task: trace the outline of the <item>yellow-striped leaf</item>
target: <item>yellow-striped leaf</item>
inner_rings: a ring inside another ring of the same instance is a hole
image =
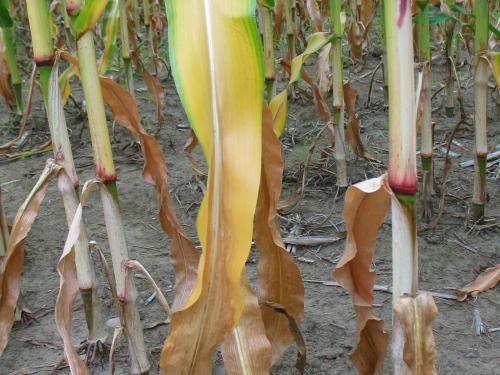
[[[176,86],[192,127],[201,145],[209,166],[208,188],[198,215],[197,228],[202,248],[197,280],[185,303],[172,317],[170,334],[162,351],[160,366],[163,374],[208,374],[212,366],[212,353],[215,347],[238,323],[244,307],[244,300],[241,284],[242,271],[250,249],[260,175],[263,80],[263,68],[261,46],[255,18],[255,0],[185,0],[181,1],[167,0],[170,59]]]

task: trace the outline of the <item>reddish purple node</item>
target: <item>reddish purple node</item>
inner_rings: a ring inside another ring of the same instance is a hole
[[[407,11],[408,5],[407,7],[408,0],[399,0],[399,11],[397,23],[398,28],[401,28]]]

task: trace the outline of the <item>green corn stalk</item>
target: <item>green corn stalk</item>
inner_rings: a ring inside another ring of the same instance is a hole
[[[51,33],[44,30],[50,30],[48,0],[30,0],[26,2],[34,54],[34,58],[39,71],[42,91],[46,107],[55,160],[62,165],[73,184],[77,193],[79,183],[74,164],[69,137],[61,104],[59,102],[52,110],[49,95],[50,78],[55,60]],[[84,304],[89,332],[88,338],[89,342],[103,339],[106,335],[102,317],[101,306],[97,294],[97,282],[92,264],[89,255],[88,242],[85,235],[81,235],[75,246],[75,260],[80,290]],[[66,211],[67,219],[70,224],[72,217],[70,211]]]
[[[127,87],[131,95],[135,98],[134,89],[134,82],[133,75],[131,54],[128,27],[128,23],[127,0],[119,0],[119,11],[120,15],[119,17],[120,21],[121,48],[122,58],[124,65],[125,74]]]
[[[445,85],[445,113],[447,117],[453,117],[455,113],[455,109],[453,93],[454,79],[453,73],[453,69],[452,65],[455,53],[456,37],[456,19],[450,19],[445,22],[445,50],[446,54],[448,75]]]
[[[343,73],[343,65],[342,42],[342,38],[335,38],[332,42],[332,71],[333,77],[332,81],[333,87],[333,122],[335,134],[335,157],[337,169],[337,186],[344,187],[348,186],[347,176],[345,142],[344,119]],[[329,0],[330,6],[330,17],[333,33],[336,35],[342,35],[341,13],[341,0]]]
[[[487,145],[487,96],[489,72],[489,68],[487,60],[482,57],[486,54],[488,47],[488,27],[489,15],[488,0],[474,0],[475,29],[474,58],[474,116],[475,138],[475,161],[474,168],[475,174],[473,195],[472,202],[472,220],[477,221],[484,217],[484,208],[486,201],[486,167]]]
[[[14,27],[11,20],[7,20],[6,25],[1,27],[3,33],[3,37],[6,50],[6,57],[12,85],[16,101],[17,111],[20,115],[24,110],[24,106],[22,96],[22,82],[20,77],[16,55],[16,51],[17,51]],[[0,7],[4,8],[6,12],[10,11],[10,0],[0,0]]]
[[[422,192],[424,211],[424,217],[430,218],[432,211],[433,179],[433,137],[430,88],[431,88],[431,73],[430,69],[431,57],[429,42],[429,0],[418,0],[417,5],[419,9],[417,28],[418,32],[417,55],[422,71],[422,95],[420,99],[421,111],[420,123],[421,135],[421,158],[423,173]]]
[[[85,2],[79,15],[74,18],[73,26],[79,34],[77,40],[77,47],[81,80],[87,108],[88,121],[93,153],[96,177],[102,182],[119,208],[119,198],[116,183],[117,176],[114,164],[111,145],[109,136],[102,92],[98,72],[93,33],[90,27],[94,27],[87,20],[79,18],[85,16],[84,9],[93,6],[93,2]],[[130,373],[135,374],[144,374],[149,372],[150,364],[146,352],[142,328],[136,302],[137,292],[132,278],[126,276],[126,272],[123,266],[129,259],[124,229],[120,212],[110,209],[107,191],[101,190],[101,198],[111,254],[118,298],[121,310],[120,314],[127,336],[131,361]]]

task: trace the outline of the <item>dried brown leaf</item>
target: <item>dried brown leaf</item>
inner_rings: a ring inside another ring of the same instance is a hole
[[[38,213],[39,208],[44,198],[49,183],[59,172],[61,167],[49,160],[36,184],[24,202],[18,210],[17,214],[14,220],[8,243],[6,252],[0,264],[0,357],[3,352],[8,342],[9,335],[14,321],[14,314],[21,287],[21,274],[23,266],[24,256],[24,242],[33,224]]]
[[[281,152],[281,144],[273,129],[272,114],[265,105],[263,113],[263,142],[261,183],[259,189],[254,232],[255,236],[256,246],[260,254],[260,260],[258,268],[258,281],[261,300],[274,302],[284,306],[291,316],[299,323],[304,309],[304,288],[301,278],[299,269],[294,262],[291,254],[287,252],[280,234],[277,218],[277,207],[279,200],[283,170],[283,162]],[[268,307],[262,306],[262,315],[268,337],[272,345],[273,351],[272,357],[274,363],[287,348],[293,338],[289,328],[289,324],[285,316]]]
[[[10,75],[7,63],[6,52],[5,45],[3,41],[2,33],[0,31],[0,93],[4,98],[6,103],[10,109],[15,109],[15,97],[10,85]]]
[[[330,72],[330,63],[329,65],[331,47],[331,43],[328,43],[320,52],[316,64],[316,80],[318,89],[321,96],[323,100],[326,100],[327,94],[331,87]]]
[[[239,375],[243,374],[262,375],[269,374],[271,366],[271,345],[267,337],[261,314],[257,297],[246,279],[246,275],[242,275],[242,289],[244,296],[244,308],[240,319],[237,325],[231,332],[227,334],[221,346],[225,369],[229,375]]]
[[[286,0],[275,0],[274,17],[274,29],[273,33],[275,38],[278,38],[281,33],[282,27],[284,21],[285,1],[288,1]]]
[[[387,335],[383,329],[383,323],[372,314],[373,296],[373,289],[375,278],[375,272],[370,268],[374,253],[377,231],[382,223],[389,206],[389,194],[385,175],[378,178],[370,179],[349,187],[346,193],[343,214],[347,229],[347,239],[345,252],[334,270],[333,275],[337,280],[352,296],[357,316],[356,346],[350,354],[352,360],[358,370],[362,374],[371,374],[379,372],[383,365],[383,360],[387,344]]]
[[[313,81],[312,79],[303,68],[301,72],[301,77],[307,84],[310,88],[313,93],[314,101],[315,106],[319,113],[326,121],[330,121],[331,114],[325,101],[322,97],[317,85]],[[280,62],[283,67],[288,74],[292,73],[291,72],[290,62],[283,58]]]
[[[199,254],[191,240],[187,237],[176,216],[167,185],[167,173],[166,164],[160,144],[153,137],[146,133],[140,124],[137,106],[134,99],[127,90],[112,80],[101,76],[101,85],[105,102],[110,108],[116,121],[129,130],[138,135],[140,140],[145,161],[142,174],[144,179],[155,187],[160,208],[159,217],[162,228],[172,239],[172,243],[170,252],[172,263],[176,273],[175,298],[173,305],[173,311],[177,310],[191,290],[196,278]]]
[[[352,87],[350,83],[346,82],[343,86],[344,99],[348,116],[348,125],[346,131],[346,137],[349,143],[357,156],[379,162],[371,154],[367,152],[365,147],[361,140],[358,118],[355,109],[355,105],[357,93]]]
[[[164,102],[164,93],[160,83],[158,79],[152,75],[145,69],[143,69],[144,79],[156,107],[156,111],[158,123],[157,126],[157,131],[160,131],[162,126],[164,122],[164,117],[162,109]]]
[[[314,32],[318,32],[322,31],[322,20],[319,6],[316,0],[307,0],[306,2],[307,12],[312,22],[312,31]]]
[[[464,301],[469,295],[473,297],[477,296],[478,294],[494,287],[500,282],[500,263],[493,267],[488,268],[478,276],[475,280],[463,287],[456,290],[459,301]]]
[[[413,375],[432,375],[437,374],[436,365],[436,347],[432,329],[432,322],[437,315],[438,311],[431,293],[422,293],[415,297],[407,296],[403,296],[394,300],[394,311],[398,318],[402,328],[404,336],[404,341],[403,358]]]

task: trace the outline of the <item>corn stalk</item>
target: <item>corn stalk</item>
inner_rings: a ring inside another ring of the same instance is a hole
[[[416,137],[414,91],[414,67],[411,7],[411,2],[407,0],[386,0],[384,4],[384,8],[388,72],[389,102],[389,163],[388,178],[390,187],[395,194],[395,199],[391,199],[392,223],[393,290],[393,301],[394,305],[403,294],[416,296],[418,279],[417,270],[416,205],[417,180],[416,171]],[[404,333],[398,315],[393,312],[392,353],[395,374],[405,373],[407,366],[403,359]]]
[[[423,172],[422,191],[423,209],[424,215],[428,220],[432,213],[433,179],[433,138],[431,97],[430,93],[431,83],[431,72],[430,68],[431,58],[429,39],[429,0],[418,0],[417,5],[419,9],[417,29],[418,31],[417,55],[422,75],[422,88],[418,111],[417,120],[421,123],[416,125],[421,128],[421,159]]]
[[[42,31],[50,28],[48,15],[49,11],[46,0],[28,0],[27,9],[33,43],[34,57],[40,74],[42,91],[44,96],[55,161],[61,165],[70,179],[76,194],[78,190],[79,182],[74,163],[67,127],[60,95],[57,77],[57,67],[54,67],[54,53],[51,35]],[[97,281],[89,254],[87,235],[82,228],[82,234],[75,244],[76,264],[78,281],[83,303],[89,333],[87,338],[89,342],[104,340],[106,336],[100,303],[97,292]],[[67,222],[71,223],[73,213],[71,208],[65,205]],[[64,191],[67,187],[63,184],[58,183],[58,188],[62,196],[66,196]],[[53,74],[52,83],[50,79],[52,73]]]
[[[122,58],[124,66],[126,81],[128,89],[132,96],[134,96],[134,85],[133,72],[131,64],[132,60],[130,45],[128,25],[128,17],[127,0],[119,0],[119,9],[120,17],[119,15],[121,42],[121,50]]]
[[[337,38],[332,41],[332,71],[333,77],[332,81],[333,87],[333,115],[332,119],[334,127],[335,139],[335,156],[337,171],[337,186],[345,188],[348,184],[347,178],[346,157],[344,121],[344,107],[343,84],[343,65],[342,42],[342,38]],[[342,35],[341,10],[341,0],[330,0],[330,17],[333,33],[338,36]]]
[[[486,201],[486,156],[488,151],[487,146],[487,97],[489,70],[487,59],[481,58],[486,54],[488,47],[488,33],[489,9],[487,0],[476,0],[474,3],[475,27],[474,62],[474,116],[475,138],[475,161],[474,168],[475,174],[473,195],[472,202],[472,220],[477,221],[484,217],[484,208]]]
[[[273,33],[273,24],[272,11],[274,1],[266,3],[265,1],[260,1],[258,7],[260,18],[261,30],[263,42],[264,56],[264,71],[265,81],[267,100],[270,101],[274,95],[275,89],[276,68],[275,67],[274,42]]]
[[[22,82],[20,77],[16,55],[16,39],[14,30],[13,21],[8,14],[10,10],[10,0],[0,0],[0,6],[5,9],[7,19],[2,19],[0,24],[3,35],[3,38],[5,46],[7,63],[11,79],[11,83],[13,88],[18,114],[21,114],[24,110],[24,106],[22,98]]]

